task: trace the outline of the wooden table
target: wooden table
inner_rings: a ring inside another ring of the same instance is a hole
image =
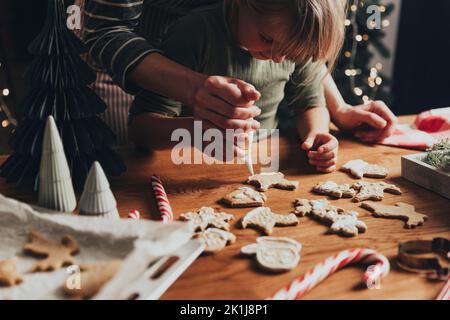
[[[259,271],[252,259],[239,257],[239,249],[255,240],[261,234],[253,229],[241,229],[239,221],[250,209],[225,209],[237,217],[232,224],[232,232],[238,237],[236,242],[218,254],[200,257],[174,284],[164,295],[162,299],[264,299],[325,258],[341,250],[360,247],[378,250],[390,259],[392,271],[379,290],[364,289],[359,285],[363,272],[362,266],[349,267],[337,273],[306,295],[303,299],[434,299],[443,286],[442,282],[431,281],[403,271],[396,266],[395,259],[398,242],[415,239],[431,239],[436,236],[450,238],[450,201],[401,178],[400,157],[418,151],[375,145],[365,145],[346,137],[340,137],[340,165],[351,159],[361,159],[387,167],[391,173],[385,181],[396,184],[403,190],[403,196],[386,195],[383,203],[390,204],[405,202],[415,205],[417,211],[429,215],[429,220],[422,226],[412,230],[405,229],[403,221],[377,218],[347,199],[335,200],[332,204],[359,211],[361,218],[368,226],[367,232],[354,238],[326,234],[327,227],[307,217],[301,218],[298,227],[274,228],[273,236],[286,236],[296,239],[303,245],[301,261],[296,269],[288,273],[272,275]],[[211,206],[224,209],[218,202],[224,195],[238,187],[248,174],[244,165],[193,165],[175,166],[170,159],[170,150],[147,154],[129,149],[120,150],[129,169],[122,177],[110,179],[113,192],[117,199],[121,215],[125,216],[130,209],[138,209],[147,218],[154,218],[157,211],[149,183],[151,173],[158,173],[164,181],[175,215],[203,206]],[[292,203],[295,198],[324,198],[310,193],[311,188],[320,181],[333,180],[339,183],[349,183],[355,181],[343,171],[325,175],[316,173],[307,165],[306,158],[294,137],[290,138],[282,137],[279,143],[280,169],[288,178],[300,181],[300,187],[297,191],[269,190],[267,205],[276,212],[287,214],[293,209]],[[36,196],[21,188],[8,186],[1,179],[0,192],[10,197],[29,202],[36,202]],[[402,122],[411,122],[414,117],[401,117]]]

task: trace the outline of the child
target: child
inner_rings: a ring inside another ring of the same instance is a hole
[[[344,8],[341,1],[331,0],[225,0],[223,6],[214,6],[208,9],[192,13],[180,20],[168,33],[161,48],[167,57],[196,71],[212,75],[230,76],[253,84],[260,94],[257,104],[262,111],[256,119],[264,129],[272,129],[278,126],[277,112],[281,102],[285,100],[296,115],[296,122],[303,149],[309,151],[310,164],[316,166],[318,171],[327,172],[335,170],[338,142],[329,132],[329,115],[325,105],[322,82],[324,76],[323,65],[327,62],[331,68],[341,47],[344,35]],[[184,107],[178,102],[148,91],[144,91],[137,95],[130,110],[130,132],[137,144],[154,148],[170,147],[171,133],[178,128],[185,128],[192,132],[194,119],[191,109]]]

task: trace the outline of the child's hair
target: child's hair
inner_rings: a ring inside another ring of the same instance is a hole
[[[290,20],[288,27],[288,32],[284,34],[282,39],[278,39],[278,45],[272,48],[273,52],[280,52],[295,63],[304,63],[308,61],[327,63],[329,72],[333,67],[343,44],[345,29],[344,23],[345,19],[345,6],[342,0],[224,0],[224,6],[227,18],[231,24],[235,23],[239,7],[246,6],[269,21],[279,22],[284,23]]]

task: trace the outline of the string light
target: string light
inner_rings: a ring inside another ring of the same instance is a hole
[[[17,126],[17,120],[14,118],[6,104],[5,98],[6,98],[10,95],[11,91],[7,88],[2,88],[4,89],[0,89],[0,112],[4,113],[5,114],[7,119],[4,119],[1,123],[1,127],[6,128],[10,126],[10,125]],[[0,63],[0,72],[3,65],[1,61]]]
[[[355,67],[358,48],[366,42],[370,40],[370,35],[360,33],[357,18],[357,12],[358,8],[362,8],[364,11],[365,4],[363,0],[351,0],[349,15],[345,21],[346,28],[351,28],[351,49],[344,51],[344,57],[348,58],[349,62],[344,72],[350,82],[350,87],[355,96],[361,98],[364,103],[370,102],[377,92],[379,86],[383,83],[383,79],[379,74],[383,67],[382,62],[376,62],[374,66],[370,68],[370,75],[363,79],[367,79],[367,84],[371,89],[367,92],[360,86],[355,85],[362,79],[357,76],[362,75],[362,70]],[[381,27],[387,27],[391,24],[387,18],[381,21]],[[376,21],[370,21],[370,27],[374,30],[377,26]],[[383,5],[378,6],[380,12],[385,13],[387,8]]]

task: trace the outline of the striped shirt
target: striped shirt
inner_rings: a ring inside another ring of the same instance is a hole
[[[131,96],[140,93],[140,89],[128,80],[129,73],[149,54],[160,51],[161,40],[169,28],[179,19],[194,9],[220,2],[220,0],[86,0],[76,0],[76,4],[84,8],[82,37],[88,47],[89,53],[85,60],[97,71],[97,79],[93,86],[93,88],[109,107],[102,117],[115,133],[119,144],[128,144],[128,110],[135,97]]]
[[[129,93],[134,94],[141,90],[127,81],[128,74],[145,56],[153,52],[160,52],[159,47],[163,36],[171,25],[181,17],[194,9],[220,1],[214,0],[86,0],[85,6],[84,39],[89,49],[89,55],[96,64],[108,72],[114,82]]]

